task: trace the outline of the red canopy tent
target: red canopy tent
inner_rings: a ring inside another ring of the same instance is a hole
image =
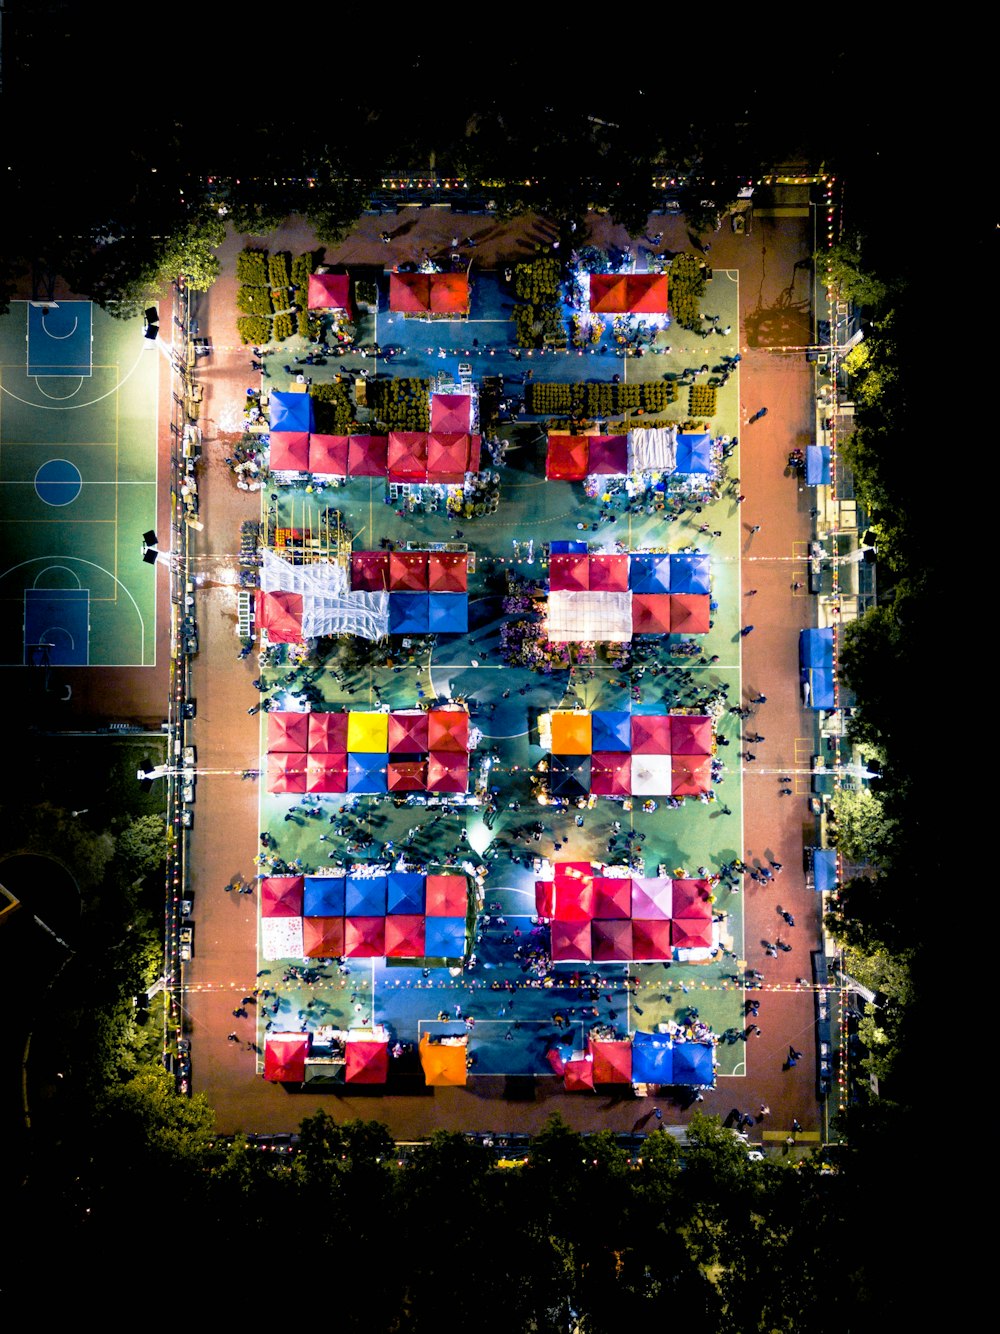
[[[346,1065],[345,1070],[345,1083],[384,1084],[387,1079],[389,1063],[387,1038],[363,1037],[349,1033],[345,1046]]]
[[[422,711],[403,711],[390,713],[388,720],[388,749],[390,754],[412,755],[425,754],[428,750],[428,715]]]
[[[468,751],[469,722],[468,713],[463,710],[431,709],[428,715],[428,749],[433,752],[444,751],[459,753],[467,757]]]
[[[600,274],[592,273],[590,277],[590,311],[596,313],[624,313],[629,311],[628,297],[625,274]]]
[[[389,307],[391,311],[406,314],[468,314],[470,300],[468,275],[451,273],[402,273],[392,272],[390,278]]]
[[[600,1040],[592,1038],[587,1041],[590,1053],[593,1057],[594,1079],[595,1084],[630,1084],[632,1076],[632,1051],[630,1042],[621,1040]]]
[[[553,918],[555,914],[555,889],[553,880],[535,880],[535,894],[536,912],[538,916],[549,919]]]
[[[390,432],[388,440],[388,458],[387,467],[389,480],[393,482],[411,484],[421,483],[427,481],[427,433],[410,431],[406,432]]]
[[[594,1075],[592,1059],[584,1058],[575,1058],[565,1063],[564,1085],[566,1092],[594,1090]]]
[[[304,876],[274,876],[264,878],[260,884],[261,917],[302,917]]]
[[[616,435],[612,436],[589,436],[588,475],[601,475],[618,476],[628,473],[627,448],[627,435]]]
[[[666,715],[633,715],[631,721],[632,743],[632,754],[670,755],[670,718]]]
[[[595,914],[595,877],[590,863],[557,863],[553,884],[554,894],[554,910],[553,915],[564,921],[589,921]]]
[[[468,588],[468,557],[466,553],[454,552],[430,552],[428,558],[428,589],[432,592],[444,592],[465,593]]]
[[[566,1063],[564,1058],[558,1048],[551,1048],[546,1053],[546,1058],[554,1073],[561,1078],[565,1072]]]
[[[626,554],[601,553],[588,557],[589,573],[589,589],[597,591],[622,592],[628,591],[629,559]]]
[[[429,296],[430,309],[432,313],[457,315],[468,314],[470,303],[470,287],[467,273],[437,273],[430,275]]]
[[[263,1077],[270,1082],[293,1083],[302,1083],[305,1078],[305,1061],[309,1051],[310,1037],[308,1033],[282,1033],[268,1035],[265,1044]]]
[[[267,753],[282,752],[301,752],[307,750],[310,721],[310,714],[284,711],[274,711],[267,715]]]
[[[331,753],[347,752],[348,713],[344,712],[318,712],[305,715],[308,719],[308,748],[312,751]]]
[[[426,591],[428,576],[428,553],[424,551],[393,551],[389,558],[389,590],[394,591]]]
[[[674,948],[693,949],[703,948],[711,949],[713,942],[713,936],[711,919],[687,917],[674,918],[671,923],[671,941]]]
[[[464,480],[465,474],[469,469],[470,447],[470,436],[466,433],[449,433],[437,431],[428,436],[426,469],[428,481],[445,484],[461,484]]]
[[[349,957],[382,957],[385,953],[385,917],[359,916],[345,918],[345,931],[344,954]]]
[[[593,916],[598,919],[621,919],[631,917],[631,879],[626,877],[601,877],[594,880],[595,903]]]
[[[340,958],[344,952],[344,919],[340,917],[304,917],[303,922],[303,951],[306,958]]]
[[[387,787],[390,792],[412,791],[422,792],[427,790],[428,776],[428,764],[426,760],[404,760],[398,759],[389,761],[387,768]]]
[[[472,424],[472,397],[467,394],[454,394],[434,393],[431,397],[431,431],[435,433],[440,432],[455,432],[467,434],[471,432]]]
[[[412,958],[420,958],[425,956],[425,919],[423,915],[399,915],[388,915],[385,920],[385,953],[387,957]]]
[[[307,302],[309,309],[330,309],[350,312],[350,282],[348,274],[325,273],[309,275]]]
[[[348,473],[349,477],[374,476],[385,476],[387,471],[387,456],[388,442],[385,436],[353,435],[349,437],[348,458]]]
[[[644,273],[627,274],[592,274],[590,280],[590,312],[606,314],[627,313],[649,313],[666,314],[668,310],[668,280],[666,274]]]
[[[351,588],[357,591],[386,591],[389,587],[389,553],[385,551],[356,551],[351,553]]]
[[[588,475],[588,461],[589,457],[588,436],[573,436],[562,433],[549,433],[546,460],[546,478],[553,480],[582,480]]]
[[[440,751],[430,753],[427,763],[427,792],[467,792],[469,767],[467,754],[461,755],[448,751]]]
[[[706,594],[678,594],[668,594],[670,607],[670,633],[679,634],[707,634],[710,628],[710,596]]]
[[[345,793],[347,789],[347,756],[345,752],[329,753],[311,751],[306,758],[306,791],[310,793]]]
[[[578,920],[554,919],[551,924],[551,956],[554,961],[587,961],[592,958],[591,933],[591,923],[589,918]]]
[[[310,435],[305,432],[271,432],[269,438],[269,465],[272,471],[309,471]]]
[[[468,892],[467,881],[464,875],[449,874],[427,875],[425,885],[425,911],[427,916],[458,917],[465,917],[468,904]]]
[[[694,796],[711,791],[711,759],[707,756],[671,756],[671,796]]]
[[[340,435],[312,434],[309,440],[309,456],[308,471],[314,474],[344,477],[348,476],[349,437]]]
[[[671,755],[705,756],[711,754],[713,741],[712,719],[707,716],[672,715],[670,724],[671,744]]]
[[[275,752],[267,756],[267,792],[271,794],[294,793],[304,793],[306,789],[306,771],[307,757],[305,752]]]
[[[625,796],[631,794],[631,754],[621,752],[594,752],[591,757],[590,792],[598,796]]]
[[[711,919],[713,897],[709,881],[705,879],[675,879],[672,883],[672,913],[674,918],[692,918]]]
[[[592,937],[592,958],[597,961],[620,961],[632,959],[631,921],[627,918],[615,920],[595,920],[591,923]]]
[[[587,591],[590,587],[590,562],[587,554],[565,553],[556,553],[550,557],[549,572],[549,583],[550,591]]]
[[[637,960],[669,960],[671,956],[671,922],[667,920],[632,919],[632,957]]]
[[[302,621],[303,599],[301,594],[289,592],[271,592],[257,590],[257,624],[260,629],[266,631],[269,642],[299,642],[302,638]]]
[[[634,635],[643,634],[652,634],[665,635],[670,633],[671,595],[663,593],[659,594],[649,594],[633,593],[632,602],[632,631]]]

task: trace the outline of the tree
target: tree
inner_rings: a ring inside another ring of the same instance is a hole
[[[163,866],[167,859],[169,848],[168,830],[165,819],[156,815],[145,815],[133,820],[120,831],[116,839],[116,851],[137,874],[147,874]]]
[[[887,815],[881,798],[868,787],[851,788],[841,787],[834,792],[831,802],[831,808],[836,827],[834,832],[836,847],[850,860],[858,862],[877,862],[890,848],[895,825]]]

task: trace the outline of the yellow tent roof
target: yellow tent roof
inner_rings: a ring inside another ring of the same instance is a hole
[[[356,752],[383,753],[388,751],[388,715],[384,713],[361,713],[351,712],[348,716],[348,725],[347,742],[349,751]]]
[[[429,1035],[422,1034],[419,1045],[420,1057],[426,1084],[430,1086],[464,1086],[467,1081],[466,1059],[467,1049],[467,1039],[462,1039],[457,1043],[431,1042]]]
[[[592,719],[589,713],[562,711],[554,711],[551,715],[551,750],[554,755],[586,755],[592,752]]]

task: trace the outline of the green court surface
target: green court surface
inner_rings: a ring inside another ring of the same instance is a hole
[[[155,665],[155,568],[143,562],[141,535],[156,522],[158,353],[155,344],[144,338],[142,320],[117,321],[95,307],[79,306],[93,315],[93,341],[85,357],[78,346],[68,364],[60,368],[57,349],[46,352],[34,326],[31,335],[32,363],[61,373],[29,375],[27,335],[29,303],[15,301],[0,323],[0,661],[9,665],[27,662],[35,645],[44,644],[53,665],[134,666]],[[91,373],[80,374],[86,358]]]

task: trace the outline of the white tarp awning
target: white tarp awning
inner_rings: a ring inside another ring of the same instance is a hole
[[[629,642],[632,637],[632,592],[576,591],[551,591],[548,598],[547,631],[549,640],[553,642]]]
[[[639,473],[647,471],[672,472],[676,470],[676,451],[677,429],[676,424],[667,427],[643,428],[628,431],[628,469],[630,473]]]
[[[389,633],[388,591],[353,591],[340,596],[330,595],[304,596],[302,623],[304,639],[340,634],[349,634],[372,640],[380,639]]]
[[[338,595],[348,592],[349,580],[346,566],[338,562],[319,562],[303,565],[293,565],[265,547],[263,554],[263,563],[260,586],[267,592],[281,591],[320,595],[332,594]]]

